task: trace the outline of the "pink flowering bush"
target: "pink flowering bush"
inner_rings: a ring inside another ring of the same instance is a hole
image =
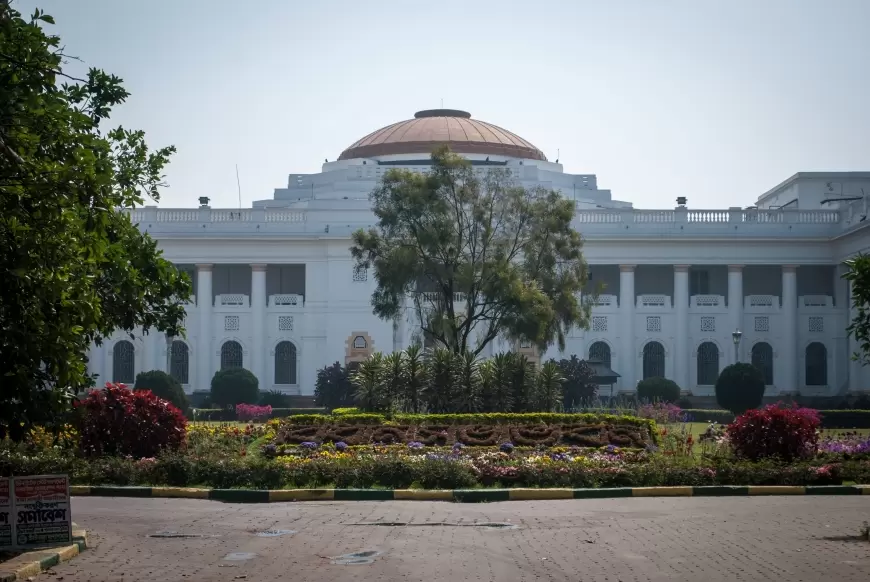
[[[76,428],[80,435],[80,450],[84,456],[129,456],[137,459],[152,458],[163,450],[177,450],[185,443],[187,422],[181,411],[170,402],[157,397],[149,390],[132,391],[126,385],[118,383],[107,383],[104,389],[93,390],[84,400],[74,403],[78,413]]]
[[[685,416],[681,408],[674,404],[662,402],[658,402],[653,404],[647,404],[641,405],[638,409],[638,415],[642,418],[652,419],[658,424],[672,424],[684,421]]]
[[[262,422],[267,420],[271,417],[272,411],[272,405],[261,406],[248,404],[236,404],[236,413],[238,421],[247,422]]]
[[[813,455],[817,450],[820,419],[818,412],[814,409],[789,407],[778,405],[769,405],[761,409],[749,410],[737,417],[733,423],[727,427],[727,435],[737,457],[753,460],[774,457],[787,461],[791,461]]]

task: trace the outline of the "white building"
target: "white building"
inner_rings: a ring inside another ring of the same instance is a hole
[[[413,323],[381,321],[371,314],[370,295],[376,285],[369,273],[355,270],[349,251],[351,232],[375,223],[366,198],[384,172],[395,166],[424,173],[434,144],[446,143],[470,160],[479,173],[494,167],[506,168],[522,185],[550,187],[577,201],[576,228],[583,234],[592,280],[605,288],[593,310],[590,330],[576,330],[568,340],[567,353],[604,358],[622,376],[618,389],[630,392],[644,376],[665,375],[696,396],[711,395],[717,372],[736,359],[732,331],[742,331],[737,357],[761,365],[770,384],[766,394],[843,395],[870,389],[870,372],[849,360],[856,347],[845,332],[850,316],[849,286],[841,278],[843,260],[870,247],[866,195],[870,193],[870,173],[798,173],[759,197],[754,206],[692,211],[681,198],[674,209],[642,210],[612,199],[610,191],[598,187],[595,175],[568,175],[534,146],[512,133],[454,110],[431,110],[373,132],[353,144],[316,174],[290,174],[287,187],[276,189],[272,199],[256,201],[251,209],[213,209],[203,197],[199,207],[176,209],[147,207],[130,211],[133,220],[158,241],[167,258],[191,273],[195,296],[187,307],[186,338],[175,338],[170,359],[165,338],[154,333],[132,341],[120,333],[91,350],[90,367],[101,379],[131,382],[139,371],[170,368],[189,391],[207,389],[214,373],[223,367],[242,366],[257,374],[262,388],[310,396],[319,367],[362,358],[372,352],[402,349],[412,341]],[[543,358],[561,356],[553,347]]]

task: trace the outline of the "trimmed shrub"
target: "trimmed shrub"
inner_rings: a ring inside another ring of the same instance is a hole
[[[348,408],[337,408],[332,410],[332,414],[336,416],[341,416],[361,414],[363,412],[359,408],[353,407]]]
[[[176,450],[185,442],[187,422],[180,410],[171,403],[156,396],[149,390],[132,391],[123,384],[107,383],[105,389],[92,391],[84,400],[75,402],[76,414],[76,427],[80,436],[80,450],[84,456],[131,456],[135,458],[152,458],[165,450]]]
[[[757,367],[747,363],[737,363],[725,367],[717,379],[715,386],[715,393],[718,404],[736,415],[740,415],[748,410],[756,408],[762,404],[765,388],[765,382],[763,374]]]
[[[192,419],[198,421],[216,421],[227,422],[237,420],[236,409],[231,409],[201,408],[192,412]],[[274,408],[273,406],[270,418],[283,418],[295,415],[321,415],[326,413],[325,409],[321,408]]]
[[[287,408],[290,400],[286,394],[278,390],[270,390],[260,392],[260,398],[258,404],[261,406],[270,406],[273,408]]]
[[[637,396],[639,400],[649,402],[656,402],[675,403],[680,397],[680,387],[673,381],[669,379],[661,377],[651,377],[640,381],[637,386]]]
[[[735,454],[739,457],[755,461],[760,459],[775,457],[788,462],[813,455],[817,449],[820,420],[817,410],[805,408],[782,407],[778,405],[769,405],[760,410],[750,410],[739,416],[726,430]]]
[[[141,372],[136,377],[133,391],[145,390],[149,390],[157,397],[170,402],[178,408],[184,414],[188,417],[190,408],[188,398],[184,391],[182,386],[175,378],[163,371],[159,370],[151,370],[153,371]]]
[[[256,403],[259,399],[259,387],[258,380],[254,374],[245,368],[235,368],[216,372],[211,382],[211,400],[214,407],[233,408],[238,404]]]

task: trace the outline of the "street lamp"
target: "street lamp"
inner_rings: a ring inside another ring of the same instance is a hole
[[[739,344],[741,340],[742,336],[742,332],[738,329],[737,329],[732,333],[732,337],[734,345],[734,362],[737,363],[739,362]]]

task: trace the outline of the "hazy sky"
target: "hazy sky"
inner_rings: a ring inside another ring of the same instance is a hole
[[[567,173],[597,173],[599,186],[640,208],[673,207],[676,196],[687,195],[690,207],[722,208],[750,204],[762,193],[798,171],[870,170],[870,0],[614,0],[608,1],[422,0],[246,0],[16,0],[21,11],[42,7],[55,17],[68,54],[123,78],[132,98],[113,116],[114,123],[145,130],[152,147],[173,144],[178,148],[160,204],[166,207],[194,207],[199,196],[210,196],[213,208],[238,206],[235,165],[239,166],[244,207],[286,184],[288,173],[314,173],[358,138],[382,126],[411,117],[416,110],[443,106],[471,111],[473,117],[500,125],[530,140],[554,161],[558,153]]]

